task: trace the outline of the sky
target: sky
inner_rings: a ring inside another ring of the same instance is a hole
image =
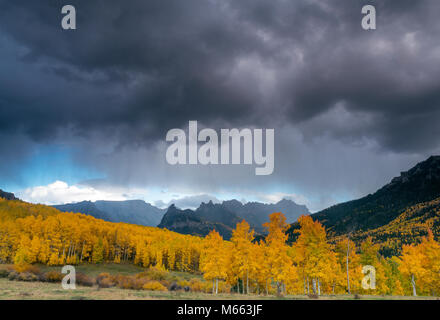
[[[177,201],[182,207],[195,207],[200,201],[235,199],[243,201],[276,202],[284,197],[317,211],[340,202],[358,198],[373,192],[430,155],[440,154],[440,18],[440,2],[436,0],[365,1],[357,0],[318,1],[314,0],[131,0],[68,0],[16,1],[0,0],[0,188],[30,202],[52,204],[91,200],[143,199],[161,207]],[[166,133],[173,128],[187,129],[190,119],[207,128],[275,128],[275,170],[270,176],[256,176],[252,165],[171,166],[166,161]],[[373,4],[377,11],[377,29],[366,31],[361,28],[362,6]],[[74,5],[77,12],[77,30],[63,30],[61,9],[64,4]]]

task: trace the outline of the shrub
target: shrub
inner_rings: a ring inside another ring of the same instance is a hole
[[[153,281],[155,280],[147,282],[143,285],[143,289],[153,291],[168,291],[167,288],[158,281]]]
[[[136,275],[137,278],[146,278],[150,280],[156,280],[158,281],[167,279],[169,277],[169,273],[165,270],[161,269],[157,267],[152,267],[147,270],[141,273]]]
[[[90,287],[94,285],[94,280],[88,276],[82,273],[76,273],[76,283],[79,285]]]
[[[34,274],[29,272],[22,272],[21,274],[20,272],[16,278],[16,280],[23,281],[31,282],[32,281],[37,281],[38,279],[37,275]]]
[[[11,271],[9,271],[5,269],[1,269],[0,272],[0,278],[7,278],[10,272]]]
[[[50,272],[46,272],[41,279],[43,280],[41,281],[52,282],[61,282],[63,278],[63,274],[60,273],[55,271],[48,271]]]
[[[177,282],[178,285],[184,288],[187,287],[189,288],[190,286],[190,282],[187,280],[181,280]]]
[[[96,282],[99,283],[102,279],[111,278],[111,275],[108,273],[100,273],[96,278]]]
[[[107,288],[114,287],[116,285],[112,279],[108,278],[103,278],[103,280],[102,278],[98,284],[98,287],[101,288]]]
[[[96,282],[99,288],[108,288],[112,287],[116,285],[116,280],[114,276],[112,276],[108,273],[100,273],[96,278]]]
[[[122,289],[131,289],[133,286],[133,278],[129,277],[130,276],[117,275],[116,278],[115,277],[117,287],[121,288]]]
[[[196,292],[212,292],[212,283],[209,283],[196,278],[192,278],[189,283],[190,290]]]
[[[29,264],[15,264],[13,267],[14,270],[18,273],[31,273],[35,275],[39,275],[41,273],[40,269],[36,266]]]
[[[117,275],[113,278],[114,282],[118,288],[125,289],[140,289],[143,287],[142,286],[136,277],[131,276]],[[107,278],[110,283],[111,279],[111,278]]]
[[[183,289],[182,286],[179,285],[175,282],[173,282],[169,287],[169,291],[179,291]]]
[[[145,278],[140,278],[142,279],[134,279],[133,281],[133,285],[132,289],[138,290],[142,290],[144,287],[149,281],[149,280]]]
[[[18,275],[18,273],[14,271],[10,271],[8,275],[8,279],[11,280],[17,280],[18,278],[19,273]]]

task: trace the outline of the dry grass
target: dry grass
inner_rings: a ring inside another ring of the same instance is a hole
[[[201,299],[208,300],[215,300],[244,299],[248,300],[257,299],[274,299],[297,300],[310,299],[306,296],[299,295],[293,296],[278,297],[272,296],[265,296],[230,294],[223,294],[215,295],[202,293],[184,292],[162,292],[139,290],[141,291],[115,288],[98,289],[97,287],[82,287],[78,286],[76,290],[64,290],[60,284],[50,283],[10,281],[6,279],[0,279],[0,300],[76,300],[80,299],[89,300],[145,300],[168,299],[197,300]],[[372,300],[383,299],[392,300],[435,299],[437,298],[418,297],[414,298],[410,297],[404,297],[362,296],[361,299]],[[320,296],[318,300],[351,300],[354,296],[340,295],[335,296]]]
[[[96,285],[92,287],[85,287],[79,286],[74,290],[64,290],[59,283],[11,281],[5,278],[0,278],[0,300],[76,300],[80,299],[95,300],[149,300],[166,299],[197,300],[201,299],[208,300],[238,300],[242,299],[249,300],[276,299],[289,300],[306,300],[311,299],[307,296],[303,295],[291,295],[282,297],[278,297],[271,295],[265,296],[233,294],[221,294],[215,295],[197,292],[165,292],[141,290],[120,289],[115,287],[98,289]],[[117,274],[132,275],[139,273],[146,269],[132,265],[116,264],[104,264],[102,265],[82,265],[77,267],[77,272],[81,272],[90,276],[95,277],[99,274],[104,272],[115,275]],[[359,296],[363,300],[434,300],[439,300],[440,298],[428,297],[370,296]],[[328,296],[319,296],[317,300],[354,300],[354,295],[330,295]],[[201,276],[185,273],[180,273],[172,273],[180,278],[188,279]],[[39,266],[42,271],[60,271],[60,267],[55,267]],[[7,268],[7,265],[0,265],[0,270]]]

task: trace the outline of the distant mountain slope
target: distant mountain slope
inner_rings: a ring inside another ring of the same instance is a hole
[[[229,200],[219,204],[215,204],[211,201],[208,203],[202,203],[195,211],[191,210],[180,210],[172,206],[164,216],[159,226],[174,231],[189,234],[201,234],[210,228],[217,226],[216,230],[226,239],[230,238],[232,230],[235,229],[237,223],[246,220],[257,233],[265,233],[262,224],[269,221],[269,215],[274,212],[282,212],[288,217],[290,222],[294,221],[302,214],[309,214],[308,209],[304,206],[298,205],[290,200],[282,200],[275,204],[266,204],[255,202],[251,202],[244,205],[240,202],[236,200]],[[181,218],[179,214],[185,215]]]
[[[18,200],[13,193],[6,192],[0,189],[0,198],[2,198],[8,200]]]
[[[313,218],[321,222],[327,229],[332,237],[344,234],[353,233],[361,230],[365,231],[374,229],[386,225],[395,219],[410,206],[429,201],[440,197],[440,156],[433,156],[428,159],[418,164],[408,171],[402,172],[400,176],[395,178],[388,184],[376,192],[360,199],[336,205],[312,215]],[[289,230],[289,240],[292,241],[296,238],[294,231],[298,228],[298,224],[293,224]]]
[[[86,214],[92,216],[96,218],[105,220],[110,218],[106,213],[101,211],[97,208],[93,202],[89,201],[81,201],[83,202],[65,204],[63,205],[54,205],[53,207],[63,212],[76,212]]]
[[[111,215],[115,222],[119,221],[124,222],[132,223],[141,225],[156,226],[159,224],[162,218],[166,211],[165,209],[160,209],[144,201],[140,200],[128,200],[126,201],[96,201],[95,204],[98,209],[107,213]]]
[[[96,218],[112,222],[122,222],[148,226],[157,226],[160,222],[166,210],[155,207],[141,200],[129,200],[125,201],[95,201],[97,202],[86,201],[75,203],[52,206],[63,212],[78,212],[90,215]]]

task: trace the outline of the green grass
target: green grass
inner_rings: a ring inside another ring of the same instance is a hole
[[[91,277],[95,277],[102,273],[108,273],[114,275],[118,274],[125,275],[132,275],[140,273],[148,269],[142,267],[131,264],[123,264],[106,263],[102,264],[84,264],[75,266],[76,272],[83,273]],[[185,272],[170,271],[169,274],[170,277],[177,277],[182,280],[189,280],[193,278],[202,278],[202,274],[193,274]],[[37,267],[43,272],[52,271],[56,271],[61,272],[61,266],[51,266],[36,264]],[[0,265],[0,270],[5,267],[8,265]]]
[[[76,272],[84,273],[91,277],[95,277],[102,273],[116,274],[129,275],[133,275],[145,271],[145,268],[131,264],[84,264],[75,266]],[[37,264],[36,266],[43,272],[52,271],[56,271],[61,272],[61,266],[49,266]]]

